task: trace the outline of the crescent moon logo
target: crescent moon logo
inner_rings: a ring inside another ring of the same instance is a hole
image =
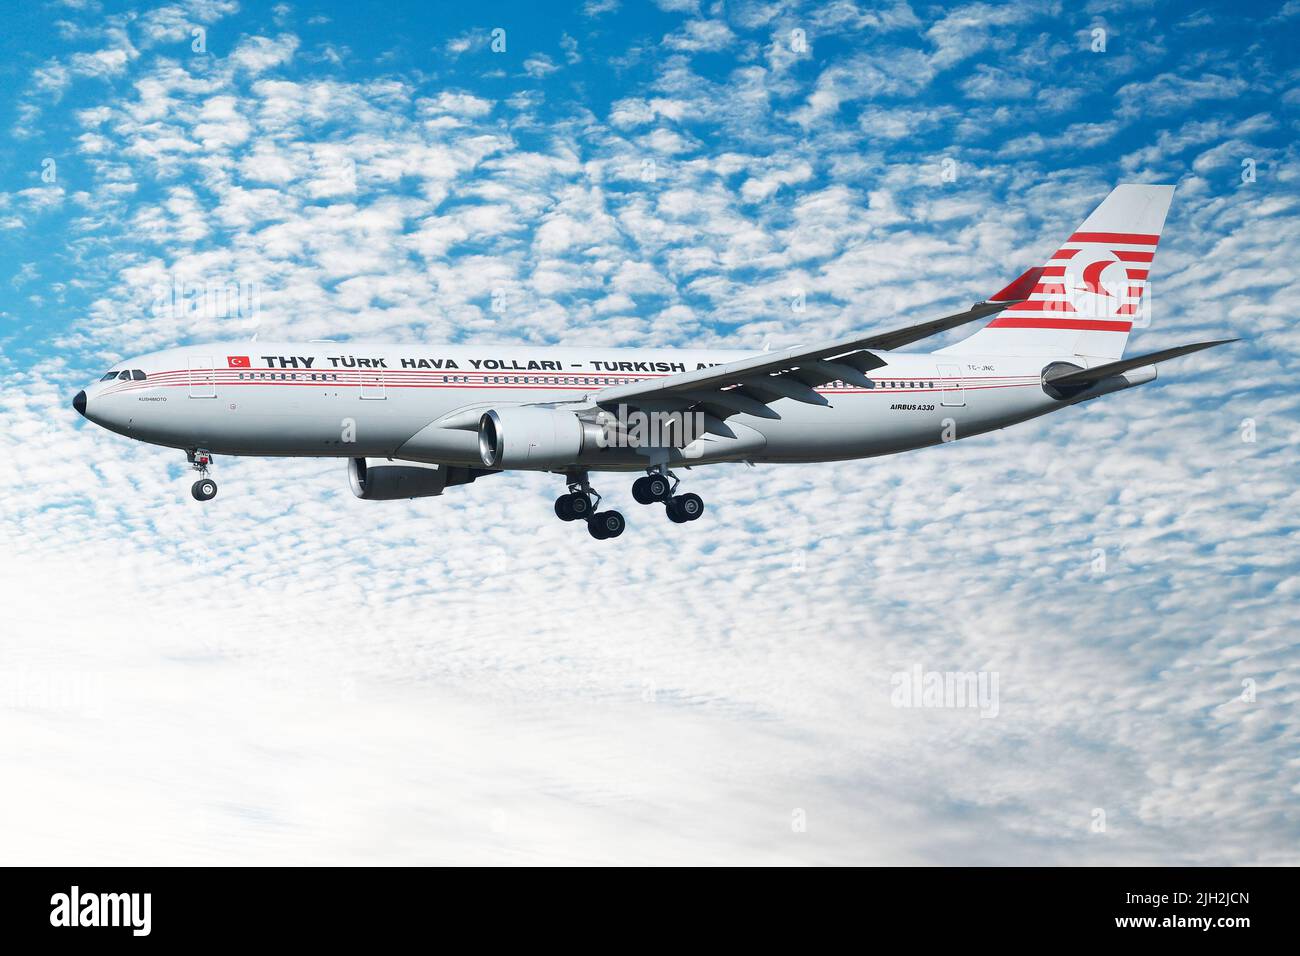
[[[1073,308],[1078,312],[1097,315],[1115,315],[1125,306],[1126,274],[1124,263],[1110,250],[1096,249],[1082,254],[1064,278],[1064,285]],[[1087,261],[1084,256],[1101,256],[1093,261]]]
[[[1106,268],[1118,261],[1114,259],[1103,259],[1091,263],[1085,267],[1081,275],[1082,287],[1076,289],[1077,292],[1084,292],[1113,298],[1112,294],[1103,286],[1101,277]]]

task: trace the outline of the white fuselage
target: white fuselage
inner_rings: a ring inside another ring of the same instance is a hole
[[[176,348],[121,362],[115,368],[144,372],[144,378],[102,380],[86,389],[84,415],[93,422],[129,437],[159,445],[231,455],[370,457],[482,467],[476,431],[436,424],[456,412],[526,403],[586,405],[604,387],[707,367],[755,354],[740,351],[499,346],[456,346],[262,343],[258,342]],[[1043,357],[981,357],[940,353],[882,354],[889,364],[869,372],[874,388],[837,382],[818,388],[830,406],[817,406],[786,399],[771,404],[779,419],[736,414],[726,421],[747,439],[717,446],[707,456],[684,462],[703,465],[712,461],[811,462],[871,457],[922,447],[1003,427],[1140,381],[1132,376],[1101,384],[1066,402],[1053,398],[1042,388]],[[587,465],[593,470],[638,470],[645,461],[612,458]]]

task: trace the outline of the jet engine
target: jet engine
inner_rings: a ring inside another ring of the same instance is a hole
[[[486,467],[497,469],[535,469],[544,470],[563,467],[577,462],[585,449],[589,452],[599,447],[602,432],[599,425],[581,420],[572,412],[529,406],[518,406],[489,410],[481,416],[479,424],[479,447],[481,460]]]
[[[474,481],[478,477],[489,472],[479,469],[441,465],[422,466],[418,465],[370,465],[365,458],[351,458],[348,467],[350,485],[356,497],[366,500],[400,500],[441,495],[445,488]]]

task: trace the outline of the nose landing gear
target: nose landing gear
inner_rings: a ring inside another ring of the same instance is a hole
[[[589,484],[586,472],[574,472],[566,476],[568,493],[557,498],[554,505],[556,516],[565,521],[586,520],[589,533],[598,540],[618,537],[625,530],[625,519],[619,511],[597,511],[601,497]]]
[[[662,469],[637,479],[633,484],[632,490],[633,496],[639,503],[647,505],[660,501],[664,504],[667,517],[675,523],[683,523],[696,520],[703,514],[704,504],[701,498],[693,493],[678,495],[674,494],[680,481],[670,470]]]
[[[200,502],[209,501],[215,497],[218,489],[215,481],[208,477],[208,472],[212,459],[211,453],[202,449],[196,449],[188,452],[187,459],[201,478],[192,484],[191,492],[193,497]]]

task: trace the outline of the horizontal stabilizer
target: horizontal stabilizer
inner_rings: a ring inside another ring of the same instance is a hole
[[[1213,347],[1238,341],[1234,338],[1185,345],[1084,369],[1054,375],[1049,372],[1046,377],[1046,383],[1056,387],[1073,387],[1086,386],[1115,375],[1177,357]]]

